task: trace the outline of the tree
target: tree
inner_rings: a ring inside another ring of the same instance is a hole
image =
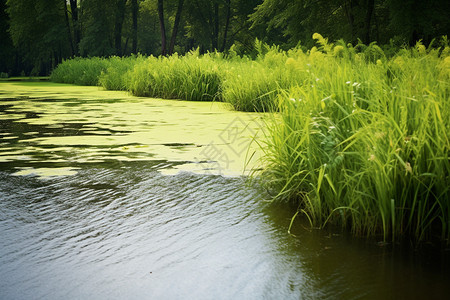
[[[81,40],[80,41],[80,55],[85,56],[109,56],[115,54],[117,49],[115,48],[114,23],[114,17],[116,17],[115,8],[117,4],[116,0],[105,0],[101,1],[93,0],[83,0],[81,3],[83,31]]]
[[[287,40],[286,43],[288,47],[294,46],[300,41],[311,41],[312,34],[316,32],[335,40],[343,38],[345,41],[356,42],[358,38],[362,38],[367,43],[371,42],[372,22],[375,12],[375,0],[344,0],[330,1],[318,0],[314,1],[308,0],[291,1],[287,0],[265,0],[250,17],[254,27],[263,25],[267,21],[266,32],[267,33],[275,29],[282,30],[284,36]]]
[[[74,36],[73,41],[74,52],[73,55],[78,55],[79,53],[79,45],[81,38],[81,29],[79,19],[78,1],[76,0],[69,0],[70,8],[70,13],[72,17],[72,21],[73,35]]]
[[[114,46],[116,51],[116,55],[121,56],[122,54],[122,29],[125,16],[125,7],[127,0],[116,0],[114,26]]]
[[[168,52],[169,55],[173,54],[177,35],[182,13],[183,8],[184,0],[178,0],[178,3],[176,12],[175,19],[172,31],[170,44]]]
[[[137,31],[138,41],[137,48],[140,53],[147,54],[155,54],[161,52],[161,36],[159,20],[158,12],[157,7],[157,2],[153,0],[144,0],[139,3],[138,26]]]
[[[444,12],[450,10],[450,0],[432,0],[428,1],[414,0],[338,0],[334,1],[316,0],[300,0],[296,1],[284,0],[264,0],[250,17],[253,28],[263,27],[267,31],[260,33],[265,39],[274,30],[281,30],[287,40],[286,45],[291,48],[299,41],[310,41],[313,33],[318,32],[332,40],[342,39],[356,43],[360,37],[366,44],[372,42],[376,36],[379,43],[388,43],[390,39],[394,37],[402,39],[412,45],[421,38],[426,44],[436,37],[448,34],[450,30],[450,20]]]
[[[164,15],[164,5],[163,0],[158,0],[158,7],[157,5],[158,10],[159,22],[160,26],[161,38],[161,55],[166,55],[166,33]]]
[[[290,39],[301,40],[304,30],[301,26],[301,21],[305,18],[305,14],[303,10],[303,5],[302,1],[298,1],[293,9],[289,9],[287,0],[264,0],[263,2],[256,6],[255,11],[248,17],[251,24],[250,28],[256,31],[259,39],[267,43],[275,43],[279,45],[286,44]],[[288,28],[289,24],[296,27],[292,29]]]
[[[0,40],[2,41],[0,44],[0,73],[6,73],[10,74],[13,73],[16,66],[14,64],[16,56],[14,47],[10,36],[8,32],[9,26],[9,17],[6,11],[6,0],[0,0]]]
[[[71,52],[72,57],[73,56],[75,55],[75,51],[74,42],[72,37],[72,33],[69,19],[67,5],[66,0],[62,0],[64,4],[65,9],[64,10],[65,21],[67,29],[67,35],[69,40]]]
[[[138,1],[136,0],[131,0],[132,12],[132,48],[131,52],[136,54],[137,52],[137,45],[138,39],[137,41],[138,18],[138,14],[139,10]]]
[[[229,20],[225,24],[221,51],[226,51],[231,45],[235,45],[235,49],[240,52],[251,52],[253,49],[255,38],[257,35],[257,31],[248,29],[252,26],[248,16],[254,12],[256,7],[264,1],[260,0],[234,0],[232,1],[226,1],[226,20]]]
[[[366,26],[365,27],[365,31],[364,40],[367,44],[371,42],[371,34],[370,36],[371,30],[371,25],[372,17],[374,12],[374,8],[375,0],[368,0],[367,2],[367,6],[365,22]]]
[[[25,62],[33,65],[32,74],[44,74],[49,72],[51,68],[61,61],[61,59],[70,55],[70,51],[64,17],[64,3],[58,0],[41,0],[37,1],[19,0],[7,0],[7,10],[10,20],[10,28],[9,30],[13,44]]]
[[[442,12],[450,11],[450,2],[445,0],[431,0],[427,1],[413,0],[387,0],[391,21],[390,26],[394,35],[401,37],[411,45],[415,44],[416,41],[421,40],[427,43],[437,36],[446,35],[450,32],[450,20],[447,14]]]
[[[225,51],[226,44],[230,21],[231,13],[231,0],[226,0],[225,8],[226,10],[226,20],[224,32],[223,37],[222,47],[220,49],[221,52]]]
[[[243,29],[248,29],[248,16],[253,10],[257,3],[262,2],[259,0],[214,0],[210,1],[206,0],[194,0],[186,3],[186,15],[185,26],[188,45],[193,46],[198,45],[202,51],[210,50],[212,51],[216,50],[225,51],[228,45],[231,45],[239,34],[248,35],[249,31],[244,32]],[[242,41],[246,39],[242,38]]]

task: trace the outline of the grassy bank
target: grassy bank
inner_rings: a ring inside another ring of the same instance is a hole
[[[298,204],[298,213],[306,215],[313,226],[320,227],[333,223],[348,227],[357,235],[381,235],[386,240],[395,240],[401,236],[410,236],[419,241],[438,235],[443,241],[450,239],[450,164],[449,160],[450,86],[450,51],[446,40],[442,40],[442,46],[428,49],[419,43],[415,47],[394,52],[384,50],[376,45],[348,45],[341,41],[333,45],[316,33],[317,46],[307,51],[298,48],[286,51],[257,42],[255,47],[258,54],[254,58],[237,56],[232,50],[228,54],[212,53],[200,55],[195,50],[186,56],[76,59],[64,62],[53,72],[51,79],[59,82],[100,85],[108,89],[129,90],[133,95],[192,100],[218,100],[230,103],[236,110],[251,111],[278,111],[268,125],[267,138],[261,144],[265,152],[262,177],[271,190],[278,191],[274,201],[289,201]]]
[[[430,239],[434,234],[447,241],[450,237],[450,164],[449,160],[450,86],[450,60],[447,47],[444,51],[427,49],[419,44],[413,49],[403,50],[391,59],[386,58],[380,49],[374,49],[374,57],[354,53],[351,49],[331,45],[321,39],[321,48],[326,50],[287,60],[288,66],[313,75],[307,76],[305,80],[279,95],[279,114],[271,124],[266,142],[265,169],[263,177],[268,185],[278,191],[275,199],[279,201],[293,201],[299,204],[298,214],[305,214],[313,226],[322,227],[329,223],[346,225],[357,235],[382,235],[385,240],[394,240],[408,235],[418,241]]]
[[[169,57],[152,57],[135,56],[124,58],[115,57],[107,58],[77,58],[65,61],[54,70],[51,75],[51,82],[70,83],[80,85],[99,85],[108,90],[126,90],[137,96],[143,96],[200,101],[222,101],[230,103],[236,110],[245,111],[269,111],[275,109],[278,93],[301,81],[304,76],[293,69],[287,69],[285,65],[287,59],[292,56],[296,57],[300,53],[304,54],[299,48],[288,52],[257,42],[256,47],[257,54],[254,59],[238,56],[232,49],[226,54],[217,52],[200,55],[197,49],[183,56],[174,55]]]

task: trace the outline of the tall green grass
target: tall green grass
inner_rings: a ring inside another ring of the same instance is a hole
[[[124,91],[129,89],[129,73],[134,69],[135,65],[138,65],[144,63],[146,58],[140,55],[136,56],[133,56],[127,57],[112,57],[108,59],[108,66],[106,69],[102,70],[98,78],[97,86],[98,85],[108,90],[124,90]]]
[[[57,66],[53,72],[51,73],[50,80],[55,82],[91,86],[99,85],[109,90],[127,90],[127,72],[133,68],[135,64],[139,63],[143,60],[142,56],[118,57],[113,56],[109,58],[100,58],[96,57],[88,58],[79,58],[79,57],[65,61]]]
[[[266,153],[264,159],[266,184],[279,191],[275,199],[279,201],[293,201],[299,205],[299,211],[307,216],[313,226],[322,227],[329,223],[339,224],[350,227],[355,234],[371,236],[380,234],[387,240],[393,240],[406,235],[414,237],[418,241],[427,239],[437,232],[443,240],[450,238],[450,163],[449,159],[450,87],[450,58],[437,50],[426,49],[419,43],[415,49],[401,51],[391,59],[386,59],[379,50],[376,59],[361,54],[351,55],[352,50],[328,44],[324,39],[319,39],[322,49],[313,50],[288,63],[309,74],[308,79],[279,95],[279,113],[270,125],[264,149]]]
[[[200,101],[220,100],[221,96],[219,92],[222,80],[221,69],[226,67],[223,59],[223,54],[217,53],[211,53],[206,55],[200,56],[198,50],[189,53],[182,57],[175,55],[168,57],[157,57],[150,56],[141,63],[136,65],[131,73],[129,73],[129,81],[128,90],[133,94],[137,96],[143,96]]]
[[[94,57],[92,58],[77,58],[66,60],[57,66],[57,68],[51,73],[50,80],[54,82],[62,83],[66,83],[80,85],[97,85],[101,73],[106,71],[106,70],[110,65],[109,59]]]
[[[223,100],[231,104],[236,110],[245,111],[272,111],[276,108],[277,96],[279,92],[290,87],[294,78],[291,72],[285,68],[285,62],[287,58],[287,53],[278,49],[278,47],[265,45],[258,41],[256,43],[257,55],[256,59],[252,60],[246,57],[238,61],[234,60],[232,66],[225,74],[222,86],[222,92]]]

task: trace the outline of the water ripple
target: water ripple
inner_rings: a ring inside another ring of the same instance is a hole
[[[239,178],[225,178],[218,176],[202,176],[184,173],[174,176],[164,176],[151,168],[133,170],[129,169],[91,168],[80,171],[77,176],[47,180],[43,183],[34,177],[14,177],[2,172],[1,180],[10,188],[1,190],[0,215],[4,218],[0,224],[2,235],[0,258],[2,267],[3,293],[20,299],[32,293],[40,298],[77,297],[88,291],[94,295],[112,296],[104,288],[119,285],[123,288],[131,281],[139,280],[143,286],[132,292],[159,295],[163,290],[163,279],[172,274],[184,274],[184,280],[179,289],[192,279],[190,272],[211,272],[211,268],[219,270],[235,269],[247,262],[239,256],[251,249],[256,250],[252,245],[261,238],[261,233],[248,220],[258,224],[258,216],[256,205],[258,192],[246,189]],[[63,283],[67,285],[66,291],[49,293],[48,285],[55,286]],[[156,276],[158,284],[154,289],[145,288]],[[120,283],[116,274],[123,274],[129,279]],[[17,295],[15,288],[20,286],[24,291]],[[101,276],[84,276],[91,271]],[[44,277],[47,284],[40,287]],[[96,282],[95,289],[90,282]]]

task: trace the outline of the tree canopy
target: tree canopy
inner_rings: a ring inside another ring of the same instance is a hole
[[[426,44],[434,38],[449,34],[450,22],[447,14],[450,10],[450,0],[421,1],[417,0],[215,0],[100,0],[0,0],[0,35],[2,42],[0,46],[0,72],[15,74],[22,72],[29,74],[46,74],[63,59],[76,56],[120,56],[140,53],[147,55],[170,55],[175,52],[183,53],[198,47],[201,52],[212,51],[226,51],[234,44],[237,51],[243,53],[251,51],[256,38],[269,44],[276,44],[285,49],[299,45],[311,46],[313,33],[318,32],[332,40],[342,39],[354,43],[361,41],[367,44],[376,41],[380,44],[395,43],[399,45],[413,44],[419,40]]]

